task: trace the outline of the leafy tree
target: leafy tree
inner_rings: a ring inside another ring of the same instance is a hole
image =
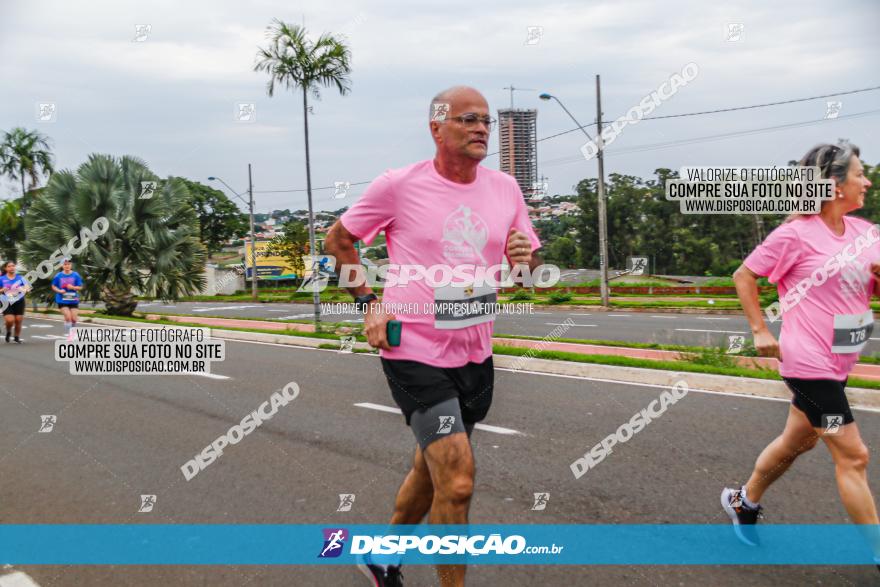
[[[266,250],[267,255],[283,257],[294,270],[301,280],[305,273],[305,256],[309,254],[309,235],[308,230],[303,223],[295,221],[289,221],[283,225],[283,234],[276,235],[269,243]]]
[[[574,240],[568,237],[564,236],[552,240],[546,249],[545,260],[565,268],[572,268],[577,266],[578,254],[577,246]]]
[[[176,178],[185,185],[189,193],[189,201],[196,211],[199,221],[200,240],[206,247],[209,254],[219,251],[228,240],[242,237],[249,232],[249,222],[248,215],[241,213],[238,207],[221,191],[197,182],[181,178]]]
[[[175,177],[162,181],[138,158],[127,156],[118,159],[108,155],[94,154],[75,171],[65,170],[53,174],[43,194],[35,202],[25,220],[29,237],[22,245],[22,256],[28,267],[37,267],[40,263],[57,257],[53,253],[76,237],[82,238],[84,228],[93,227],[100,217],[108,220],[106,234],[92,239],[73,255],[76,270],[84,277],[83,298],[103,301],[109,314],[131,315],[137,306],[136,295],[172,300],[200,292],[204,287],[205,250],[198,237],[198,219],[185,184]],[[151,198],[140,198],[142,181],[157,181],[157,187]],[[44,280],[38,284],[45,292],[49,288]]]

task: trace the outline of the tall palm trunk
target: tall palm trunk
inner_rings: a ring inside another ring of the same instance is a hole
[[[305,149],[307,190],[309,221],[308,227],[309,231],[310,254],[313,260],[317,255],[315,236],[314,218],[310,170],[309,136],[308,121],[307,84],[303,84],[303,105],[305,137]],[[312,263],[313,302],[314,318],[316,329],[320,318],[320,296],[315,279],[314,263]]]
[[[23,239],[23,241],[26,236],[26,230],[24,222],[28,207],[26,198],[25,183],[24,168],[21,171],[22,194],[21,215],[21,232]]]
[[[137,305],[137,301],[130,289],[122,288],[118,288],[113,289],[107,286],[102,288],[102,297],[108,314],[112,315],[131,316]]]

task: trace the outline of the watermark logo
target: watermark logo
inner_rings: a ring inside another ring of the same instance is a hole
[[[436,433],[439,434],[449,434],[452,430],[452,428],[455,422],[455,416],[441,416],[438,417],[440,425]]]
[[[740,353],[743,349],[745,344],[745,336],[741,335],[732,335],[728,337],[729,341],[728,349],[727,350],[727,354],[736,354]]]
[[[646,269],[648,265],[648,257],[628,257],[627,261],[627,265],[629,269],[629,274],[635,276],[640,276],[644,274]]]
[[[189,481],[206,468],[223,454],[225,447],[237,444],[265,422],[275,416],[280,409],[298,397],[300,390],[299,386],[294,382],[290,382],[280,391],[275,392],[255,410],[244,417],[239,424],[232,426],[227,432],[216,439],[199,453],[180,467],[185,479]]]
[[[152,199],[154,195],[157,185],[157,181],[142,181],[140,193],[138,199]]]
[[[138,513],[147,513],[152,512],[156,503],[157,496],[150,494],[141,494],[141,504],[138,510]]]
[[[546,509],[547,504],[549,500],[549,493],[534,493],[534,502],[531,508],[532,511],[542,511]]]
[[[445,121],[448,114],[450,110],[450,105],[447,103],[432,103],[432,110],[431,121],[436,121],[440,122]]]
[[[543,36],[544,31],[543,26],[527,26],[527,37],[524,45],[537,45],[541,40]]]
[[[348,530],[340,528],[335,529],[323,529],[324,539],[322,549],[317,558],[335,558],[340,556],[344,549],[344,545],[349,535]]]
[[[842,109],[842,101],[826,101],[826,111],[824,117],[826,119],[837,119]]]
[[[234,112],[234,118],[236,122],[245,123],[252,123],[256,121],[256,104],[251,102],[252,103],[237,103]]]
[[[152,24],[134,24],[135,31],[135,35],[131,42],[142,42],[146,41],[151,32],[152,28]]]
[[[347,181],[334,181],[334,192],[333,199],[342,199],[346,197],[347,193],[351,186],[351,183]]]
[[[664,414],[670,406],[675,404],[686,396],[688,392],[688,384],[683,380],[679,380],[668,390],[664,390],[659,397],[651,401],[648,406],[632,416],[628,421],[619,426],[615,432],[609,435],[597,444],[588,452],[571,463],[570,468],[577,480],[605,459],[612,452],[615,445],[627,442],[650,423]]]
[[[57,121],[57,110],[56,103],[52,102],[41,102],[35,104],[36,116],[36,121],[43,123],[53,123]]]
[[[340,346],[339,353],[352,353],[356,342],[356,337],[350,335],[346,336],[340,336]]]
[[[41,422],[40,426],[38,430],[39,433],[48,433],[52,432],[57,421],[56,415],[41,415]]]
[[[581,151],[585,158],[589,160],[595,157],[599,151],[600,144],[606,147],[611,144],[627,125],[634,125],[650,114],[663,102],[673,97],[681,87],[685,86],[696,78],[699,73],[699,68],[696,63],[690,62],[683,67],[681,71],[675,73],[659,85],[657,89],[641,99],[638,105],[631,107],[626,113],[615,120],[609,125],[603,128],[602,133],[582,146]]]
[[[728,23],[726,31],[726,40],[729,42],[739,42],[743,39],[744,27],[744,23]]]
[[[829,435],[836,435],[841,433],[844,425],[844,416],[841,414],[822,414],[822,423],[824,430],[824,434]]]
[[[549,182],[532,182],[532,198],[542,199],[548,195],[549,189]]]
[[[340,502],[336,511],[339,512],[347,512],[352,510],[353,504],[355,500],[355,494],[339,494]]]

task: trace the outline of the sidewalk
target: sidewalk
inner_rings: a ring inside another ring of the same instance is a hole
[[[493,337],[493,343],[518,348],[555,351],[583,354],[620,356],[632,358],[662,361],[674,361],[685,360],[688,354],[677,351],[607,346],[600,345]],[[149,314],[145,317],[149,320],[160,319],[223,328],[243,328],[287,332],[299,332],[314,333],[315,329],[313,324],[284,323],[275,321],[251,320],[160,314]],[[732,357],[737,364],[746,367],[760,367],[774,370],[778,370],[778,360],[774,358],[756,357],[741,357],[733,355]],[[857,363],[851,373],[852,377],[873,381],[880,381],[880,365]]]
[[[669,387],[680,381],[686,381],[691,390],[728,395],[744,395],[785,401],[791,398],[790,392],[782,381],[669,370],[608,365],[497,354],[494,358],[496,368],[530,373],[562,375],[611,382],[657,387]],[[332,340],[295,335],[295,330],[311,328],[311,325],[288,325],[261,321],[221,319],[200,317],[192,318],[177,316],[178,320],[213,327],[211,336],[222,339],[266,343],[309,348],[326,348],[334,345]],[[596,349],[601,350],[601,354],[610,354],[658,359],[667,356],[655,354],[671,352],[646,349],[637,349],[563,343],[552,343],[557,350],[568,350],[572,347],[588,347],[574,352],[590,350],[589,354],[597,354]],[[848,387],[847,394],[853,408],[880,411],[880,394],[879,390]],[[83,322],[121,327],[149,327],[148,323],[99,318],[83,317]],[[498,338],[493,341],[500,344],[514,343],[520,347],[549,349],[550,345],[538,341]],[[278,334],[228,330],[222,330],[222,326],[233,327],[245,327],[276,330]],[[353,349],[366,351],[371,349],[367,343],[356,342]],[[49,314],[48,319],[59,320],[58,316]]]

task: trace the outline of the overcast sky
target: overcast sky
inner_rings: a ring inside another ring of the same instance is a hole
[[[310,33],[335,32],[346,35],[353,55],[352,92],[344,97],[325,89],[310,118],[313,186],[371,180],[384,170],[433,156],[433,144],[427,129],[427,104],[438,90],[457,84],[473,85],[484,93],[493,111],[510,105],[509,85],[555,93],[584,125],[596,120],[594,75],[601,74],[604,118],[613,121],[690,61],[699,65],[699,75],[653,112],[661,116],[795,99],[880,86],[878,24],[880,3],[870,0],[776,2],[735,0],[725,2],[533,1],[430,2],[278,1],[42,1],[0,0],[0,131],[22,125],[50,136],[58,168],[77,168],[91,152],[141,156],[158,176],[178,175],[205,182],[208,175],[218,175],[238,190],[247,188],[247,164],[252,162],[258,211],[306,208],[305,192],[268,193],[305,188],[302,97],[284,91],[268,98],[265,73],[253,72],[256,51],[272,18],[306,25]],[[812,145],[846,137],[861,147],[864,161],[880,163],[880,90],[785,105],[718,114],[642,122],[626,128],[607,153],[605,171],[650,176],[657,167],[784,164],[803,155]],[[579,155],[584,137],[571,133],[539,143],[539,173],[549,177],[550,193],[570,193],[578,180],[596,175],[596,165]],[[513,96],[517,107],[538,108],[538,135],[543,138],[575,127],[557,103],[539,101],[537,91],[519,91]],[[364,189],[355,185],[345,199],[333,200],[333,189],[315,190],[315,209],[332,209],[351,204]],[[237,103],[255,103],[256,122],[236,122]],[[55,103],[54,122],[37,121],[39,103]],[[828,100],[842,102],[838,118],[825,119]],[[0,199],[17,196],[15,183],[1,183]],[[537,43],[527,44],[528,27],[543,27]],[[138,24],[151,26],[145,40],[134,41]],[[738,40],[727,40],[732,23],[743,25]],[[498,155],[488,157],[483,164],[497,169]],[[748,131],[793,124],[783,129],[744,134]],[[498,150],[495,132],[489,152]]]

